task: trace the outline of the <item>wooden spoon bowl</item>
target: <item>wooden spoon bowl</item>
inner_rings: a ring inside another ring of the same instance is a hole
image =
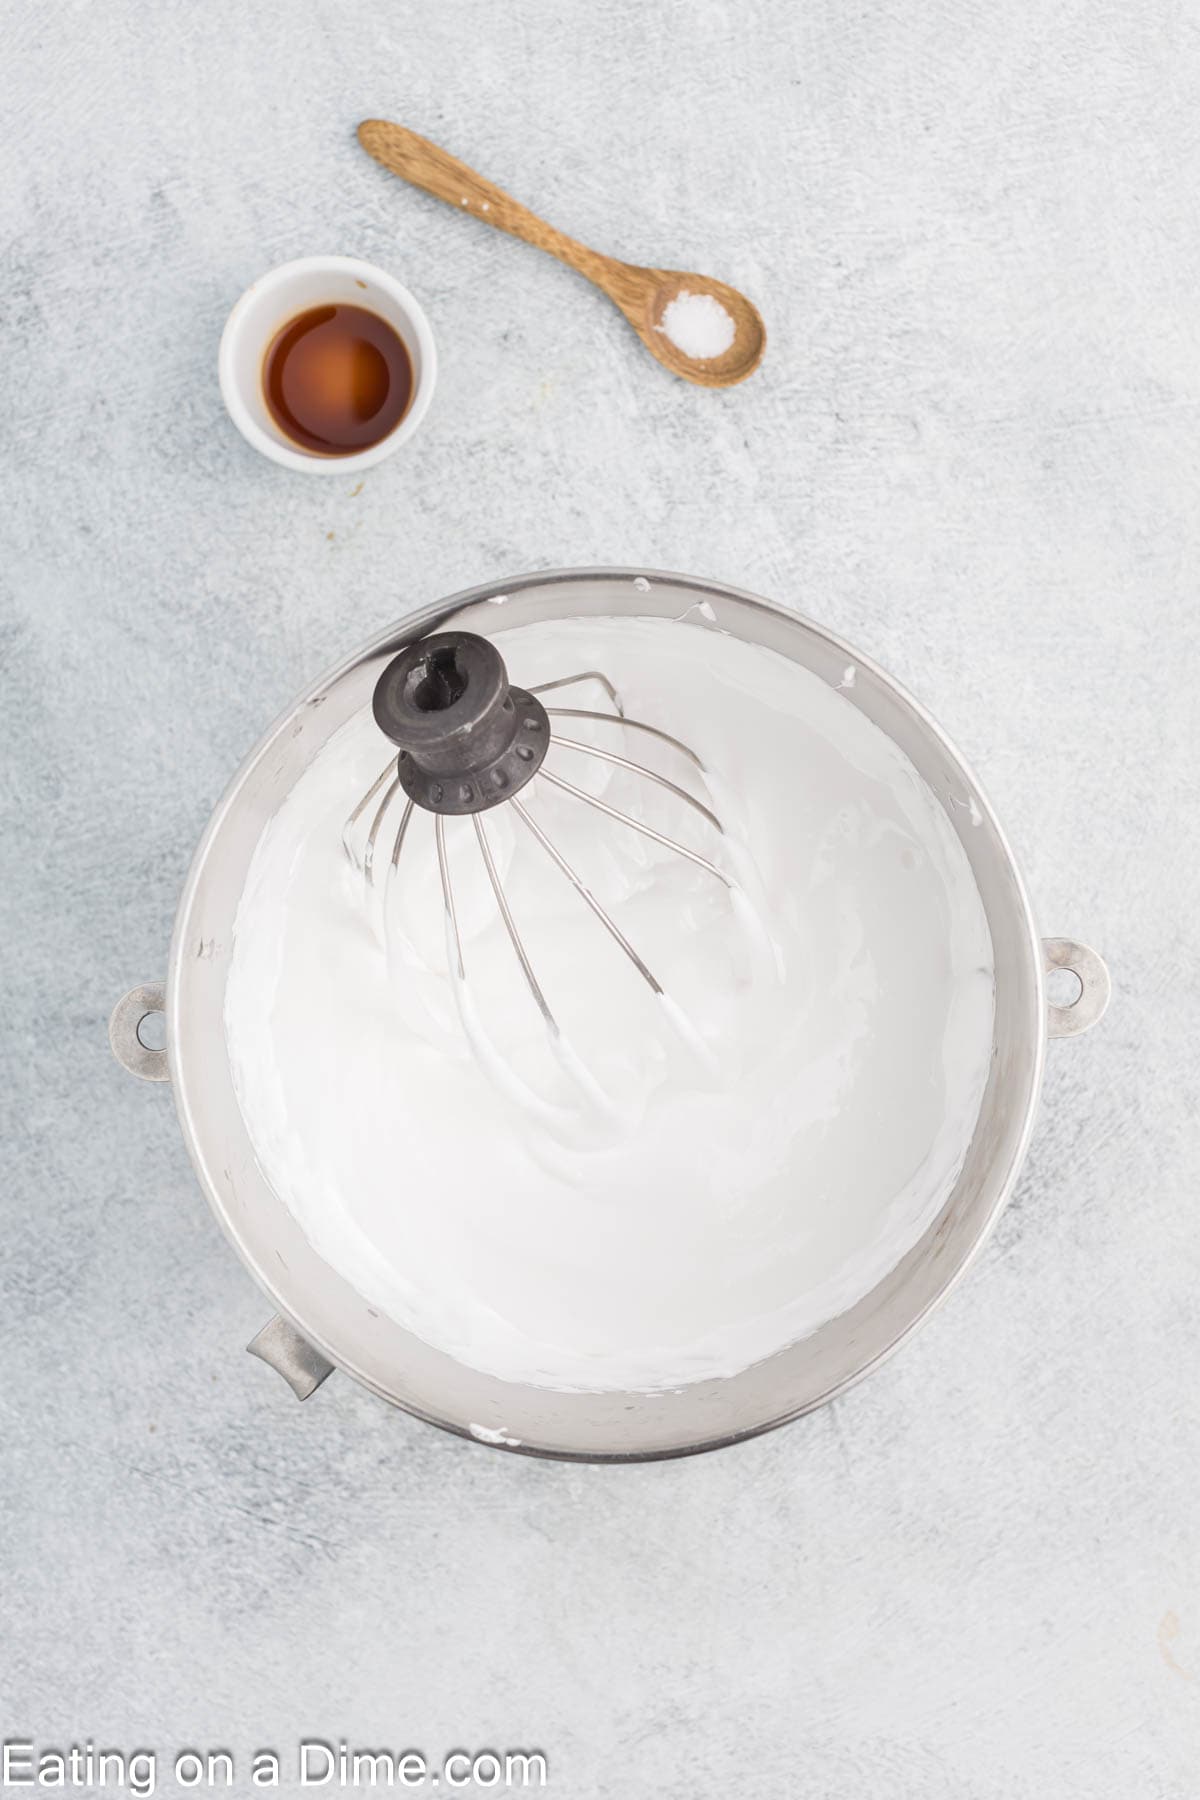
[[[759,312],[745,296],[727,284],[698,273],[647,268],[613,262],[613,276],[604,284],[605,290],[623,312],[651,354],[671,372],[700,385],[716,387],[733,386],[752,374],[763,358],[767,333]],[[734,322],[734,338],[728,348],[715,357],[693,357],[678,347],[661,324],[665,311],[677,298],[710,295]]]
[[[549,253],[593,282],[617,305],[652,355],[670,372],[704,387],[727,387],[746,379],[761,363],[766,343],[766,329],[756,307],[738,290],[699,273],[636,266],[608,257],[566,236],[439,146],[403,127],[387,121],[366,120],[357,129],[361,145],[387,169],[430,194]],[[729,316],[734,326],[734,339],[721,354],[708,358],[686,354],[667,334],[661,324],[666,307],[681,296],[709,295]]]

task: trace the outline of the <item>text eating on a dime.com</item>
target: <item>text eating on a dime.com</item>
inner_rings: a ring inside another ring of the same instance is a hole
[[[0,1746],[0,1784],[4,1793],[41,1792],[128,1793],[141,1800],[160,1792],[216,1792],[246,1785],[253,1791],[321,1790],[366,1793],[374,1791],[516,1791],[546,1789],[549,1783],[547,1760],[541,1750],[453,1750],[434,1760],[414,1749],[369,1748],[315,1738],[305,1739],[288,1752],[262,1748],[245,1754],[226,1749],[185,1748],[164,1754],[154,1749],[121,1750],[90,1741],[63,1747],[43,1747],[29,1740],[5,1740]]]

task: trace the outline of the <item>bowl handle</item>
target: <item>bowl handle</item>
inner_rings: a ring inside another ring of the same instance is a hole
[[[109,1023],[110,1046],[115,1057],[125,1070],[145,1080],[156,1081],[170,1080],[166,1049],[150,1049],[140,1039],[139,1028],[146,1019],[165,1010],[165,983],[158,982],[139,986],[131,990],[118,1002],[111,1015]]]
[[[1074,973],[1080,983],[1080,991],[1074,1001],[1067,1005],[1047,1003],[1047,1031],[1050,1038],[1074,1036],[1089,1030],[1100,1020],[1107,1008],[1111,997],[1111,979],[1104,960],[1090,947],[1066,939],[1049,938],[1042,940],[1046,972],[1064,968]]]
[[[277,1315],[247,1344],[247,1351],[272,1367],[285,1379],[298,1399],[303,1401],[309,1398],[334,1370],[334,1366],[316,1349],[282,1315]]]

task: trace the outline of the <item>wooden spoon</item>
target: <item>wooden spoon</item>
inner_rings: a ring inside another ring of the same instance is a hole
[[[766,331],[757,309],[736,289],[701,274],[631,265],[601,254],[561,233],[449,153],[412,131],[391,122],[367,119],[358,126],[359,143],[385,168],[450,205],[464,210],[552,255],[596,284],[620,309],[652,355],[672,373],[705,387],[726,387],[744,380],[757,368],[765,351]],[[661,323],[665,309],[682,295],[712,297],[732,319],[736,332],[729,347],[713,358],[688,355],[669,338]]]

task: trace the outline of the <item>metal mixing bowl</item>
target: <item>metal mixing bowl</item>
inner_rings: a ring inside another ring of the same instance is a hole
[[[136,988],[116,1007],[110,1033],[117,1058],[139,1076],[171,1080],[184,1136],[199,1180],[228,1238],[279,1312],[249,1348],[279,1369],[304,1399],[335,1366],[399,1407],[453,1431],[545,1456],[612,1461],[656,1458],[713,1448],[787,1422],[840,1392],[891,1353],[950,1291],[980,1247],[1011,1191],[1028,1144],[1039,1094],[1046,1036],[1072,1035],[1097,1022],[1108,1000],[1108,973],[1094,952],[1065,940],[1041,940],[1011,851],[979,787],[937,725],[893,680],[856,650],[794,613],[745,593],[686,577],[625,570],[577,570],[536,575],[466,592],[413,616],[317,683],[267,734],[232,781],[197,848],[178,909],[165,984]],[[504,628],[569,617],[632,615],[677,618],[703,600],[715,618],[695,624],[769,647],[837,687],[849,662],[857,674],[844,696],[896,742],[937,796],[965,850],[986,911],[996,959],[993,1061],[976,1129],[957,1183],[936,1220],[902,1261],[861,1302],[814,1333],[735,1376],[664,1393],[566,1393],[512,1384],[466,1367],[382,1316],[316,1254],[258,1166],[234,1091],[225,1046],[223,1010],[236,910],[259,835],[297,779],[339,727],[366,706],[383,665],[408,641],[451,624],[486,635],[498,622],[496,595],[505,595]],[[1047,1004],[1043,971],[1051,965],[1075,970],[1082,990],[1071,1008]],[[148,1013],[166,1013],[166,1049],[144,1049],[137,1028]]]

